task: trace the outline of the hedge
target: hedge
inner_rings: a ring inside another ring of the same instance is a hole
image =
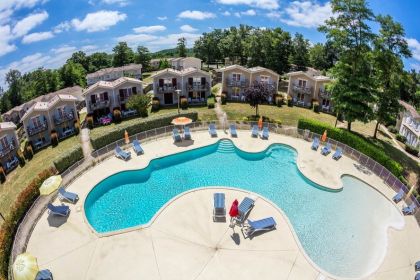
[[[163,115],[153,116],[144,119],[138,118],[126,121],[120,124],[104,127],[97,128],[91,131],[90,138],[93,149],[96,150],[114,142],[120,140],[124,137],[124,132],[127,131],[129,135],[133,135],[141,132],[165,126],[170,125],[172,120],[177,117],[180,116],[187,117],[195,121],[198,119],[198,113],[193,111],[194,112],[182,113],[179,115],[176,112]]]
[[[58,171],[60,173],[64,172],[65,170],[75,163],[83,158],[83,154],[82,147],[79,145],[69,150],[64,153],[57,159],[53,162],[55,167]]]
[[[11,208],[10,214],[6,216],[4,221],[0,228],[0,279],[7,279],[8,272],[9,260],[15,234],[19,224],[25,214],[39,195],[39,188],[44,180],[52,175],[56,174],[56,170],[53,168],[49,168],[40,173],[18,196]]]
[[[324,123],[315,120],[305,119],[299,119],[298,124],[298,129],[307,129],[315,133],[322,135],[326,129],[328,137],[338,141],[351,147],[373,159],[382,165],[386,168],[402,181],[404,181],[403,174],[403,167],[397,162],[392,159],[386,155],[384,151],[366,140],[352,133],[339,128],[335,128]]]

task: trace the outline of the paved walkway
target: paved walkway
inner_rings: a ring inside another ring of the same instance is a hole
[[[81,130],[80,137],[81,145],[83,150],[84,158],[90,162],[94,159],[93,158],[91,154],[92,152],[92,147],[90,142],[90,138],[89,133],[90,135],[90,131],[88,128],[84,128]]]

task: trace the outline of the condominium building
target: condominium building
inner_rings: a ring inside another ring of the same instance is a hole
[[[288,73],[289,79],[288,90],[288,94],[292,99],[294,104],[298,106],[307,107],[311,107],[314,101],[318,101],[320,105],[321,110],[328,112],[333,112],[333,104],[331,100],[331,93],[326,89],[326,85],[332,81],[331,78],[323,75],[318,71],[309,67],[307,71],[299,71]]]
[[[403,108],[397,120],[397,128],[400,134],[406,137],[406,144],[408,144],[415,147],[420,148],[420,115],[418,111],[414,107],[407,103],[403,101],[398,101]]]
[[[182,96],[186,97],[189,103],[202,103],[206,102],[207,98],[210,94],[211,90],[211,74],[196,68],[188,68],[181,71],[171,69],[167,69],[160,71],[152,76],[153,80],[153,86],[154,96],[157,97],[162,105],[172,105],[178,103],[178,98]],[[179,97],[178,94],[178,89],[179,91]]]
[[[176,70],[181,71],[185,69],[192,68],[201,69],[202,60],[194,57],[186,57],[184,58],[174,58],[170,60],[170,63],[172,67],[172,69]]]
[[[102,69],[98,71],[93,73],[87,74],[86,78],[87,80],[87,85],[90,86],[100,81],[113,81],[123,77],[130,77],[136,79],[141,80],[142,76],[142,64],[130,64],[120,67],[114,67]]]
[[[17,152],[19,148],[19,143],[16,132],[16,125],[11,122],[2,122],[0,125],[0,161],[1,165],[6,173],[10,172],[13,168],[17,166],[19,162],[17,158]]]

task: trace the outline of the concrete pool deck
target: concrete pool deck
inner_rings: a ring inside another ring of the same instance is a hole
[[[163,209],[149,227],[105,237],[98,236],[86,222],[83,211],[84,200],[91,189],[102,180],[118,171],[145,168],[151,159],[200,147],[214,143],[222,138],[230,138],[238,148],[251,152],[263,151],[272,143],[284,143],[296,149],[298,153],[297,164],[302,173],[316,183],[334,189],[341,189],[341,175],[346,174],[356,176],[374,187],[389,199],[396,193],[373,174],[363,172],[354,161],[344,156],[338,163],[329,156],[325,157],[310,149],[310,143],[301,139],[271,133],[269,140],[251,138],[248,131],[238,131],[239,138],[232,138],[222,131],[218,131],[218,138],[210,138],[206,131],[193,132],[193,142],[184,142],[177,146],[173,144],[172,138],[168,137],[142,144],[146,154],[124,162],[112,157],[98,164],[73,182],[67,189],[79,193],[80,201],[75,205],[70,205],[71,213],[68,219],[52,218],[45,212],[36,225],[28,244],[27,251],[37,257],[40,268],[48,268],[54,273],[54,279],[216,279],[230,279],[238,276],[243,279],[329,279],[313,265],[302,250],[286,217],[273,205],[262,197],[258,198],[249,218],[256,219],[267,216],[274,216],[278,225],[276,230],[260,235],[252,239],[244,239],[237,226],[235,230],[238,235],[234,235],[227,223],[212,223],[212,195],[215,189],[195,190],[178,197]],[[420,259],[420,229],[412,215],[405,218],[405,227],[401,230],[389,229],[387,255],[377,271],[366,279],[414,279],[414,262]],[[241,200],[247,193],[241,190],[225,190],[227,206],[235,198]],[[402,202],[397,207],[401,210]]]

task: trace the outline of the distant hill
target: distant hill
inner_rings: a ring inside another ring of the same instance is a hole
[[[151,53],[152,58],[161,58],[176,57],[178,56],[176,47],[171,49],[166,49]],[[188,48],[187,51],[187,56],[194,56],[194,53],[192,48]]]

